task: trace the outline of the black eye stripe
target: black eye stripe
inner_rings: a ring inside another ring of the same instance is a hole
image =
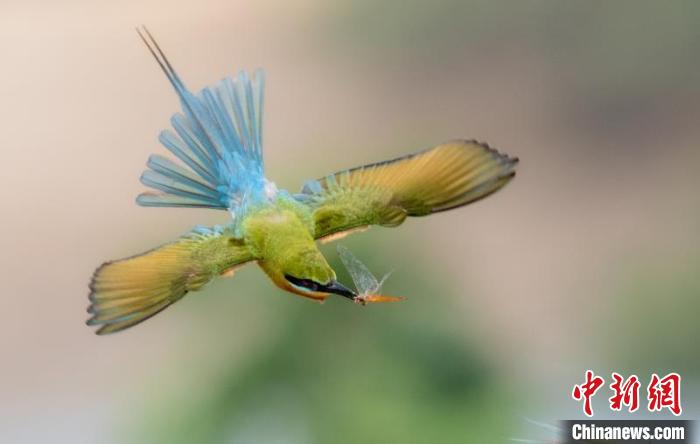
[[[285,275],[285,278],[291,283],[298,286],[308,289],[312,291],[317,291],[322,285],[312,280],[306,279],[302,279],[289,275]]]

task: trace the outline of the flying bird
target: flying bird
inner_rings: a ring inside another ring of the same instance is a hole
[[[141,206],[208,208],[230,212],[231,220],[225,226],[198,227],[174,241],[139,255],[102,264],[93,274],[90,284],[89,325],[98,326],[96,334],[107,334],[123,330],[154,316],[192,291],[200,290],[215,277],[231,275],[238,266],[255,261],[276,286],[283,290],[321,302],[333,293],[356,301],[359,295],[336,280],[336,274],[319,250],[316,241],[328,241],[373,225],[396,227],[408,217],[423,216],[460,207],[488,196],[501,188],[513,178],[518,160],[473,140],[455,140],[403,157],[348,169],[306,182],[297,194],[281,189],[265,177],[262,150],[264,75],[259,69],[250,77],[242,71],[194,94],[187,88],[146,28],[136,30],[178,95],[182,110],[171,117],[172,129],[162,130],[159,140],[178,161],[156,154],[150,156],[140,182],[154,190],[141,193],[136,200]]]

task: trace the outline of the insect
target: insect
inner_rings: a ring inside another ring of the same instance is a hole
[[[381,285],[364,266],[350,265],[362,296],[338,282],[335,273],[318,248],[317,241],[329,241],[374,225],[396,227],[409,217],[424,216],[461,207],[484,198],[499,190],[513,178],[518,160],[473,140],[458,139],[394,159],[348,169],[306,181],[299,192],[294,193],[277,187],[265,174],[262,150],[264,75],[260,70],[251,77],[242,71],[196,93],[187,88],[149,32],[143,28],[137,31],[180,99],[182,111],[174,114],[171,120],[173,129],[162,130],[159,140],[175,159],[156,154],[150,156],[140,182],[152,189],[139,195],[136,200],[139,205],[150,207],[205,208],[228,212],[230,217],[224,226],[198,227],[175,240],[135,256],[104,263],[94,272],[90,284],[88,325],[98,326],[97,334],[113,333],[131,327],[152,317],[191,292],[198,291],[217,276],[231,276],[238,267],[252,262],[260,266],[272,283],[282,290],[320,302],[333,294],[361,303],[395,301],[401,298],[377,295]],[[328,146],[323,158],[346,154]],[[298,152],[294,163],[314,162],[308,156]]]
[[[367,303],[394,302],[405,300],[405,297],[388,296],[379,294],[383,285],[387,278],[391,275],[392,271],[387,272],[379,281],[374,275],[358,258],[351,253],[349,249],[341,245],[337,245],[337,250],[341,260],[351,277],[355,285],[358,294],[354,299],[356,303],[363,305]]]

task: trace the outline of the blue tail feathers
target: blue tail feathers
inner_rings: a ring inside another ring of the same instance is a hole
[[[236,214],[250,202],[269,198],[270,190],[276,189],[265,179],[262,152],[262,129],[264,86],[263,71],[257,70],[251,80],[242,70],[234,79],[227,77],[214,86],[207,87],[195,95],[187,89],[147,29],[143,28],[137,31],[179,96],[182,106],[182,113],[176,113],[171,120],[173,130],[162,130],[159,141],[185,165],[179,165],[162,156],[152,154],[147,164],[148,168],[141,177],[142,184],[159,191],[144,193],[138,196],[137,203],[144,206],[169,207],[196,207],[226,209]]]

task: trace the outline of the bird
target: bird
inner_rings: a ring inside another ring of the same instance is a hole
[[[307,181],[297,193],[281,189],[265,176],[262,151],[264,84],[264,71],[258,70],[249,75],[243,70],[195,93],[187,88],[149,31],[142,25],[137,33],[177,94],[182,108],[170,120],[172,128],[161,131],[159,141],[175,158],[151,154],[140,180],[149,190],[137,196],[136,204],[147,207],[207,208],[229,212],[228,223],[209,227],[197,226],[177,239],[141,254],[104,263],[95,270],[89,284],[88,325],[97,327],[95,333],[101,335],[122,331],[150,318],[184,297],[187,293],[200,290],[217,276],[230,276],[242,265],[255,262],[279,289],[320,302],[332,295],[338,295],[357,302],[358,293],[338,281],[335,272],[317,246],[372,226],[397,227],[408,218],[425,216],[461,207],[487,197],[500,189],[514,177],[518,158],[504,154],[477,140],[456,139],[402,157],[352,168]]]

